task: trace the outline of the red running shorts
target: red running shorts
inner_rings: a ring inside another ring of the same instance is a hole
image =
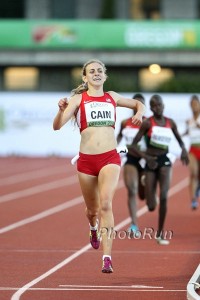
[[[80,152],[79,154],[79,158],[77,162],[77,169],[79,172],[94,176],[98,176],[101,169],[105,166],[111,164],[115,164],[120,166],[121,168],[121,160],[120,156],[117,152],[116,149],[103,153],[99,154],[85,154]]]

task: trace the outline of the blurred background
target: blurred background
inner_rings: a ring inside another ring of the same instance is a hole
[[[143,93],[146,99],[147,111],[149,116],[148,103],[150,97],[154,92],[162,95],[165,105],[166,114],[176,120],[180,131],[184,131],[185,120],[190,117],[189,102],[192,94],[200,94],[200,0],[72,0],[1,0],[0,5],[0,156],[16,155],[31,156],[73,155],[78,151],[79,139],[79,131],[70,123],[59,132],[52,132],[52,122],[57,110],[57,103],[60,97],[69,96],[71,90],[81,82],[81,72],[82,66],[88,59],[95,58],[102,60],[107,67],[108,79],[105,85],[105,90],[113,90],[131,97],[137,92]],[[132,113],[126,110],[118,111],[117,135],[121,120]]]

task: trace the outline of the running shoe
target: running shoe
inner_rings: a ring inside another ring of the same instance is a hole
[[[113,270],[112,263],[109,257],[105,257],[103,261],[102,269],[102,273],[113,273]]]
[[[138,226],[134,224],[130,224],[132,225],[128,228],[128,231],[131,235],[131,237],[140,237],[141,233],[139,230]]]
[[[170,244],[169,240],[167,240],[161,237],[157,237],[156,240],[159,245],[169,245]]]
[[[100,233],[98,232],[98,228],[95,230],[90,230],[90,242],[92,246],[94,249],[98,249],[100,245]],[[97,222],[98,224],[98,221]]]
[[[194,210],[198,208],[199,204],[197,200],[195,199],[193,200],[192,200],[191,204],[191,208]]]

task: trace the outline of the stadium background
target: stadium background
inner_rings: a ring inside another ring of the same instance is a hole
[[[200,62],[200,0],[154,0],[150,1],[142,0],[70,0],[66,1],[60,0],[9,0],[0,2],[0,135],[2,143],[0,156],[13,155],[73,155],[78,149],[79,136],[76,130],[70,125],[60,133],[53,133],[51,129],[51,122],[57,110],[57,102],[60,97],[69,96],[71,89],[81,82],[81,68],[84,62],[92,58],[98,58],[106,64],[109,78],[105,86],[105,90],[112,90],[132,96],[136,92],[141,92],[145,95],[148,109],[148,102],[152,93],[161,93],[165,102],[166,112],[177,121],[180,130],[184,132],[184,122],[190,116],[189,103],[191,94],[200,92],[200,76],[199,72]],[[131,113],[123,109],[119,114],[116,129],[116,135],[121,120]],[[66,143],[66,139],[72,141],[70,145]]]
[[[101,250],[97,253],[90,249],[88,242],[88,228],[84,213],[84,207],[75,167],[71,165],[70,159],[78,150],[80,136],[78,130],[70,123],[57,133],[52,130],[52,121],[57,110],[57,103],[60,97],[69,96],[72,88],[81,81],[80,73],[82,65],[87,59],[98,58],[106,64],[109,78],[105,86],[105,90],[112,90],[131,96],[137,92],[142,92],[146,98],[147,115],[149,115],[149,98],[154,93],[162,94],[165,105],[165,113],[176,120],[180,131],[184,131],[185,121],[190,115],[189,101],[192,94],[200,95],[200,21],[200,0],[26,0],[1,0],[0,5],[0,182],[1,187],[0,200],[1,207],[0,220],[0,253],[0,296],[1,300],[38,299],[97,299],[127,299],[143,300],[150,299],[186,299],[186,293],[189,300],[199,298],[195,292],[193,282],[200,279],[200,267],[195,271],[199,263],[199,210],[191,211],[188,187],[189,170],[177,160],[174,165],[172,183],[169,193],[169,209],[166,228],[174,230],[174,238],[168,247],[162,248],[153,240],[116,240],[113,250],[113,259],[115,266],[115,272],[112,277],[103,277],[100,271],[101,257]],[[118,189],[113,206],[117,230],[126,230],[130,220],[125,198],[126,192],[121,174]],[[157,212],[148,213],[144,202],[139,202],[138,213],[140,230],[150,226],[156,228]],[[119,109],[117,113],[116,135],[122,119],[131,114],[131,110]],[[170,149],[178,156],[181,150],[173,142]]]

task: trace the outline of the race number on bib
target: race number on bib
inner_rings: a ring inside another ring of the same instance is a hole
[[[169,147],[172,137],[172,132],[171,128],[162,127],[158,126],[154,126],[152,130],[152,136],[151,134],[150,144],[158,148],[167,149]]]
[[[95,127],[102,126],[113,126],[115,123],[115,114],[114,107],[111,103],[99,102],[85,103],[85,109],[87,125],[88,127],[95,126]]]

